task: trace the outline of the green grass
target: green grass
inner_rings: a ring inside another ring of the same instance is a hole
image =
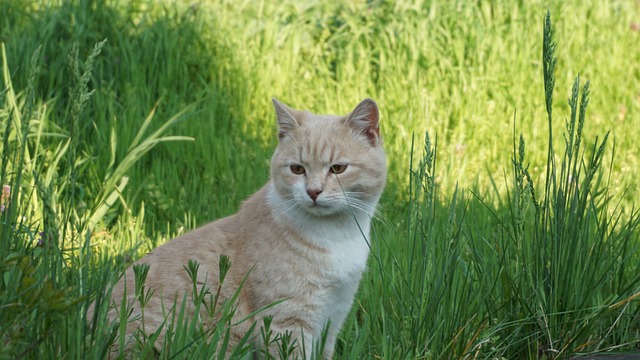
[[[635,135],[640,124],[640,33],[631,25],[640,22],[640,5],[633,1],[497,2],[438,1],[424,2],[245,2],[51,1],[0,1],[0,40],[3,44],[0,125],[3,129],[1,179],[8,191],[2,198],[0,241],[0,358],[102,358],[120,329],[105,322],[104,308],[88,326],[86,306],[104,293],[126,264],[149,249],[197,225],[235,212],[241,201],[267,181],[269,159],[276,142],[271,96],[314,112],[345,113],[365,96],[378,100],[389,163],[389,180],[380,205],[381,219],[375,224],[370,267],[339,340],[335,358],[516,358],[521,359],[566,358],[573,354],[638,348],[640,336],[640,217],[636,208],[640,166]],[[183,319],[177,309],[174,340],[163,348],[163,356],[210,357],[225,340],[226,323],[209,330],[193,319]],[[547,9],[554,16],[543,34]],[[142,342],[138,350],[144,354],[152,350]]]

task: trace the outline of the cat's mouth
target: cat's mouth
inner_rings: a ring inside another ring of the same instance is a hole
[[[305,196],[303,197],[296,197],[295,201],[299,210],[315,216],[328,216],[336,214],[336,206],[330,200],[323,198],[319,198],[315,200],[315,201]]]
[[[312,203],[308,203],[304,206],[304,210],[313,215],[318,216],[329,216],[335,214],[335,208],[330,204],[319,202],[314,202]]]
[[[316,202],[312,202],[309,206],[308,204],[308,208],[315,209],[324,209],[329,208],[329,206],[325,204],[323,204]]]
[[[313,213],[320,212],[324,212],[328,211],[331,207],[330,205],[325,203],[321,201],[305,201],[301,204],[303,209]]]

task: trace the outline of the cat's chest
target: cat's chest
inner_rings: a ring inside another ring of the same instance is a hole
[[[269,265],[281,267],[277,271],[280,275],[278,280],[269,285],[279,289],[275,298],[289,298],[293,304],[299,304],[313,323],[313,332],[319,334],[329,318],[334,327],[338,328],[348,313],[358,288],[359,282],[366,267],[369,250],[368,238],[369,225],[365,222],[348,226],[324,223],[317,227],[317,223],[305,225],[304,230],[286,234],[283,239],[288,245],[278,250],[279,263]]]
[[[351,239],[335,246],[326,256],[328,266],[326,270],[327,276],[335,278],[339,282],[343,282],[350,283],[352,280],[359,281],[362,271],[365,269],[369,251],[369,247],[364,237],[357,239]]]
[[[318,260],[318,264],[322,274],[328,279],[340,283],[352,284],[350,283],[359,281],[360,276],[366,265],[369,252],[368,233],[368,224],[354,224],[350,226],[325,226],[313,229],[304,233],[305,240],[311,243],[317,245],[319,249],[310,249],[311,255]]]
[[[317,316],[316,332],[322,329],[327,319],[339,327],[350,310],[355,295],[361,278],[366,266],[369,251],[369,247],[364,237],[345,239],[324,255],[324,266],[320,273],[320,281],[323,285],[317,291],[317,297],[314,302],[318,311]]]

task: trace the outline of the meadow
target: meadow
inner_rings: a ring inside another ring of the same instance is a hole
[[[0,0],[0,125],[3,129],[0,171],[0,359],[104,358],[122,326],[106,323],[104,305],[93,319],[87,319],[88,304],[109,294],[109,286],[128,264],[154,247],[197,226],[235,212],[242,201],[268,181],[269,160],[278,138],[271,98],[317,113],[344,114],[366,96],[377,100],[390,171],[372,236],[369,268],[338,342],[335,359],[563,359],[582,354],[637,351],[640,347],[640,214],[637,210],[640,172],[637,136],[640,123],[640,2],[630,0],[544,1],[282,1],[277,2],[108,0]],[[174,339],[162,348],[159,358],[219,358],[214,350],[225,341],[225,322],[213,330],[175,314]],[[150,355],[150,347],[143,338],[136,348],[142,358]],[[243,343],[233,355],[247,359],[249,346]],[[266,357],[289,358],[286,340],[281,352]]]

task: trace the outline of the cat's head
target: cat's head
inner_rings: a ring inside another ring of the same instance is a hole
[[[384,187],[386,179],[386,159],[379,131],[379,112],[376,103],[370,99],[365,99],[347,116],[319,115],[293,109],[274,99],[279,129],[279,143],[271,162],[271,179],[284,207],[290,210],[301,211],[317,216],[331,216],[361,213],[372,215]]]

